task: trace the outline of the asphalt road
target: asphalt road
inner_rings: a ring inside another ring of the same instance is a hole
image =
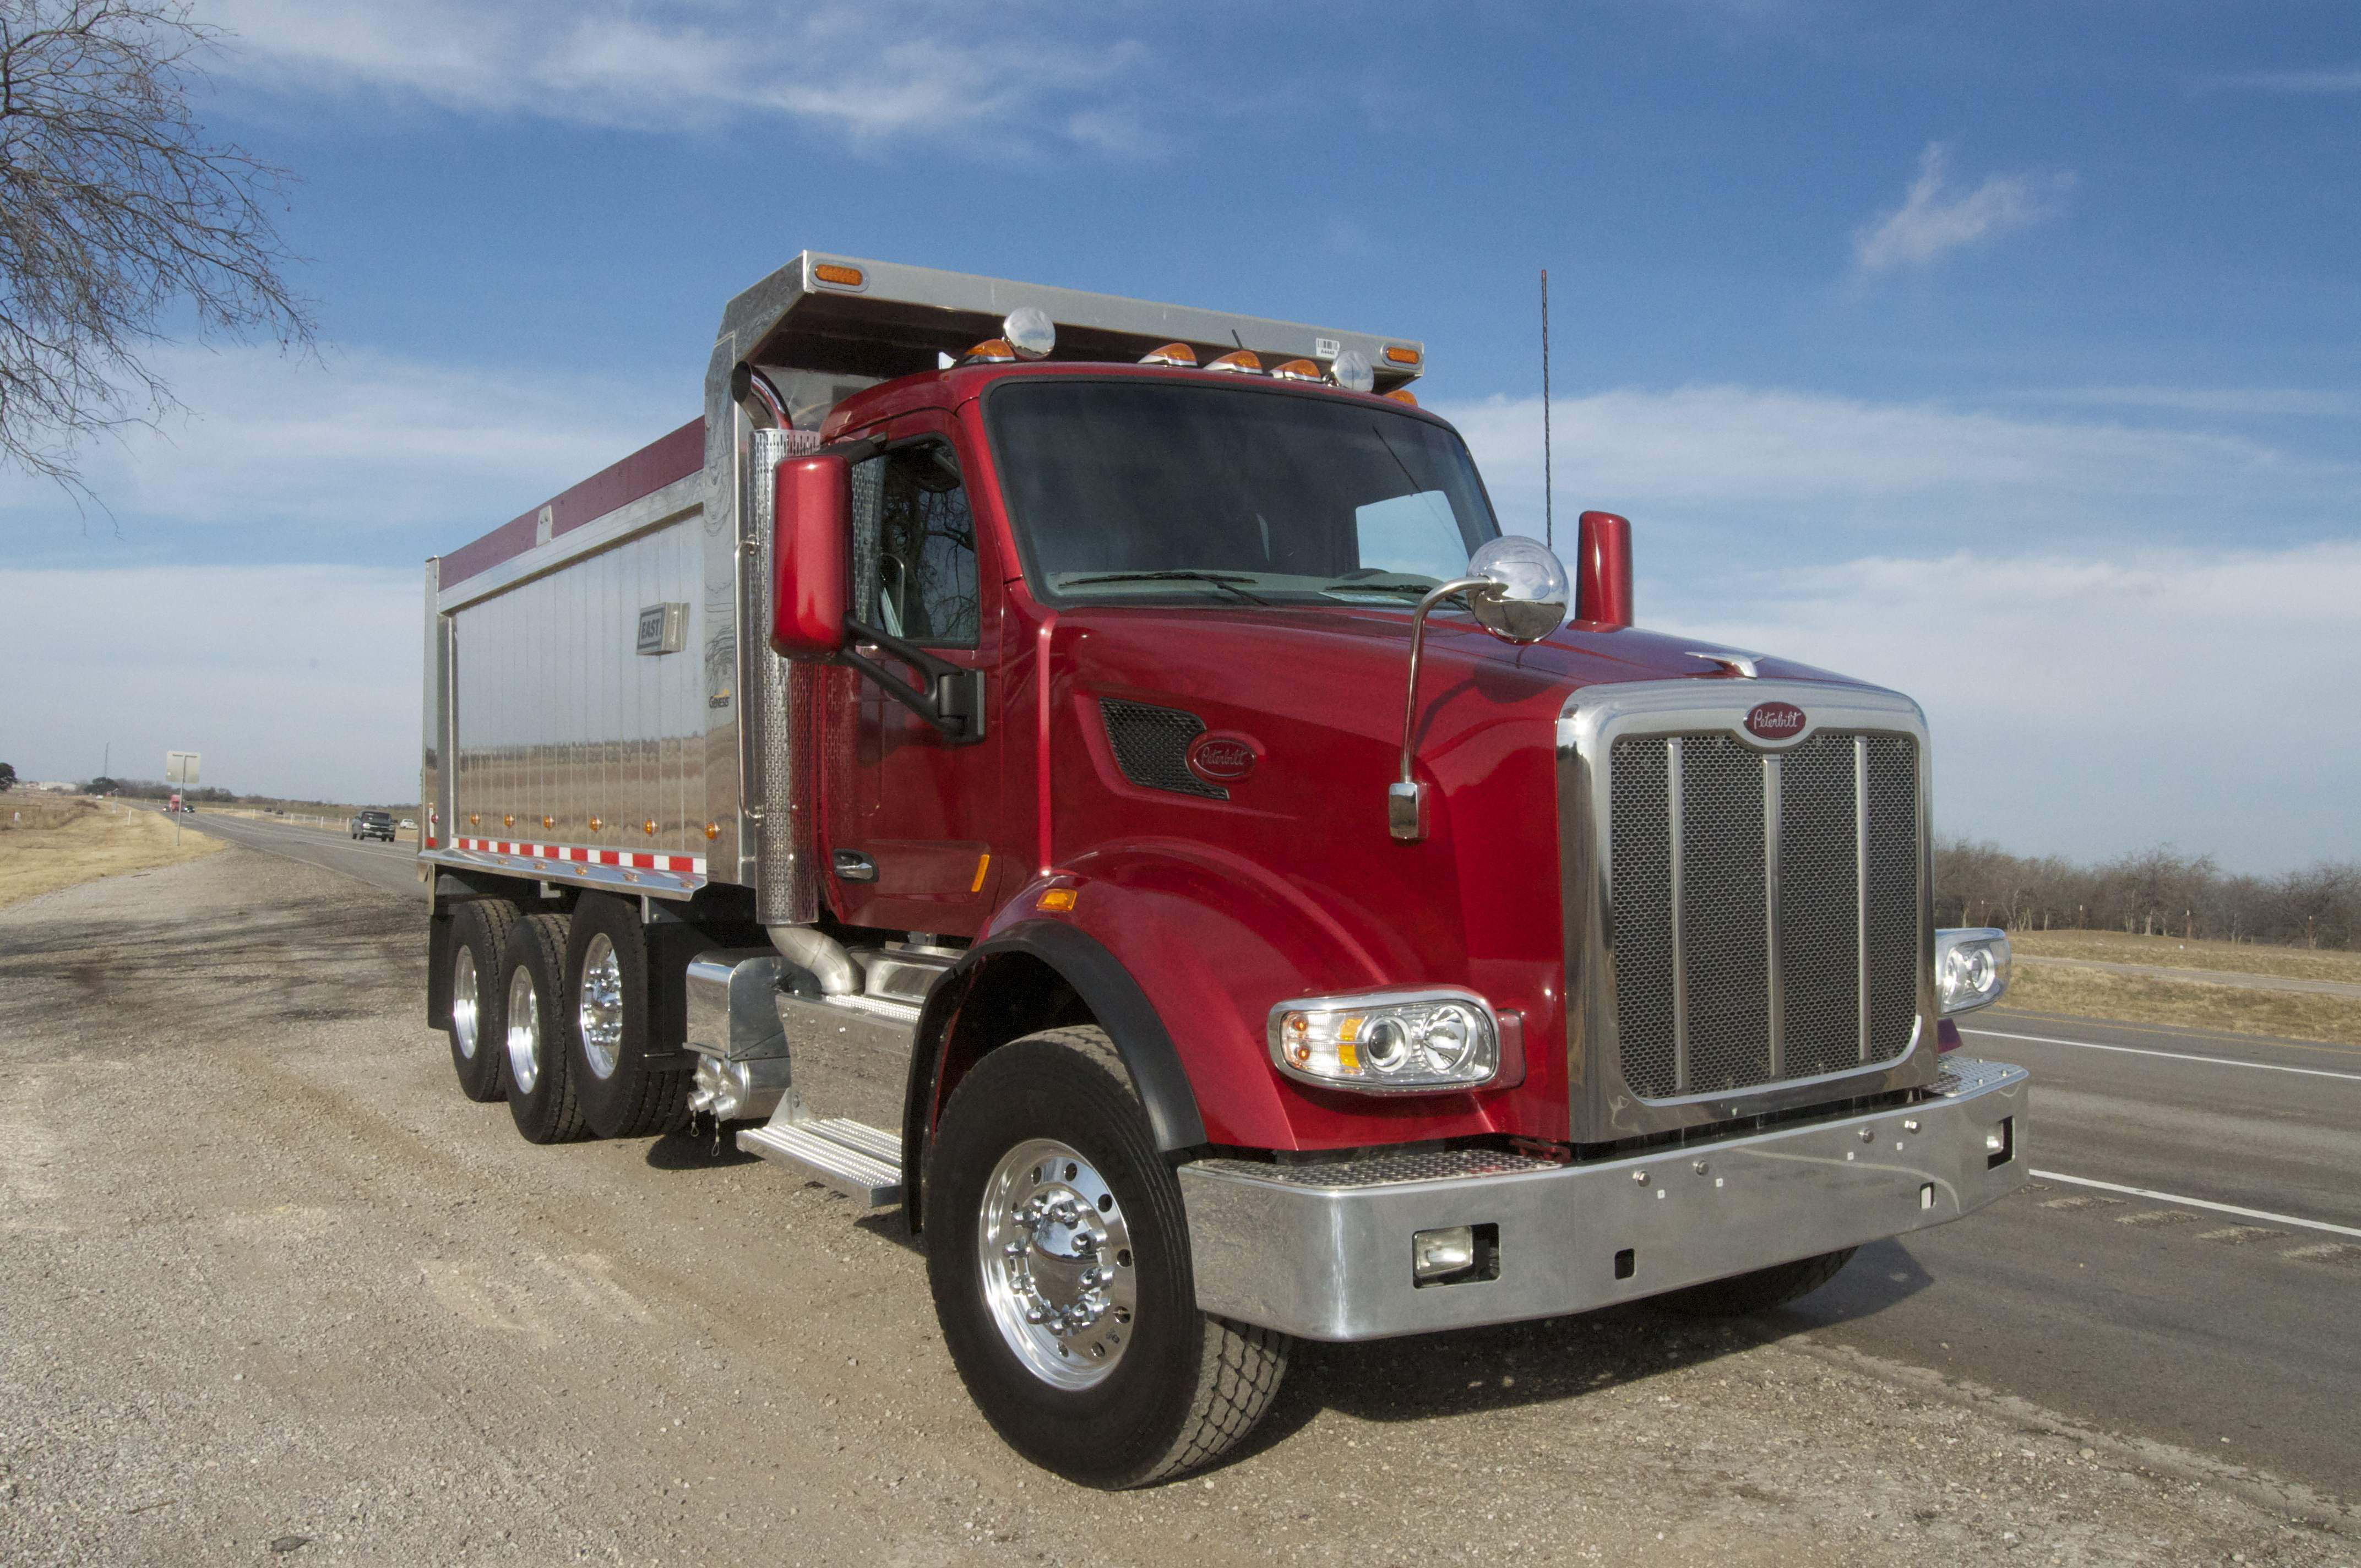
[[[1995,1011],[1964,1028],[1969,1051],[2027,1065],[2036,1076],[2026,1156],[2037,1184],[1982,1214],[1909,1240],[1868,1247],[1836,1281],[1790,1311],[1834,1342],[2006,1390],[2050,1408],[2303,1480],[2347,1497],[2361,1490],[2361,1048]]]
[[[2361,1048],[1993,1011],[1964,1028],[1971,1052],[2027,1065],[2036,1073],[2031,1130],[2024,1151],[2037,1185],[1961,1223],[1867,1248],[1831,1285],[1776,1317],[1776,1327],[2016,1395],[2079,1419],[2274,1472],[2350,1499],[2361,1490]],[[413,851],[287,826],[200,814],[192,827],[419,896]]]
[[[425,887],[417,879],[417,850],[410,844],[390,844],[380,840],[353,840],[346,834],[260,819],[200,812],[183,818],[184,828],[356,877],[392,892],[425,896]]]

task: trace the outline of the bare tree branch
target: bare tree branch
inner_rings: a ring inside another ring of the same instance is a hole
[[[0,460],[82,494],[81,451],[93,436],[154,422],[180,405],[151,359],[178,326],[200,341],[267,335],[290,347],[310,348],[315,331],[309,306],[281,276],[291,260],[271,220],[291,176],[232,145],[208,143],[188,103],[200,56],[219,45],[221,31],[194,19],[185,0],[0,0]]]

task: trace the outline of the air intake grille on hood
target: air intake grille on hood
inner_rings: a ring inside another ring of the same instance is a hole
[[[1214,799],[1228,800],[1228,789],[1201,780],[1186,766],[1189,745],[1206,727],[1201,718],[1183,710],[1114,699],[1102,699],[1102,711],[1110,744],[1125,777],[1136,785]]]

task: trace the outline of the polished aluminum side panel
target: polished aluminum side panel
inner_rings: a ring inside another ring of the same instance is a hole
[[[711,859],[705,826],[716,821],[707,742],[708,699],[704,665],[694,650],[716,634],[704,593],[703,512],[694,479],[681,481],[466,584],[442,609],[447,641],[443,724],[447,734],[442,858],[457,857],[455,839],[506,840]],[[636,652],[640,610],[664,602],[689,604],[689,650],[666,655]],[[557,865],[555,875],[567,880],[600,880],[595,868]]]
[[[1938,1070],[1938,1011],[1933,991],[1928,750],[1924,715],[1911,699],[1884,689],[1749,679],[1664,681],[1585,687],[1569,696],[1558,722],[1559,834],[1568,1004],[1566,1043],[1574,1141],[1600,1144],[1927,1085]],[[1918,1029],[1910,1048],[1896,1059],[1860,1069],[1674,1100],[1644,1100],[1625,1082],[1619,1053],[1607,764],[1615,740],[1624,735],[1726,732],[1752,751],[1777,756],[1823,730],[1883,732],[1910,736],[1918,748]],[[1743,729],[1747,712],[1770,701],[1791,703],[1806,711],[1809,723],[1795,736],[1764,741]]]
[[[424,688],[422,717],[422,745],[419,799],[421,814],[419,841],[422,853],[437,846],[449,806],[445,788],[448,774],[444,763],[449,743],[450,699],[449,624],[437,606],[441,559],[430,556],[424,564],[424,610],[423,663]]]
[[[1309,1171],[1235,1160],[1198,1161],[1178,1169],[1190,1227],[1198,1306],[1208,1312],[1322,1341],[1350,1341],[1570,1314],[1924,1229],[1969,1214],[2023,1184],[2027,1176],[2026,1073],[2018,1067],[1952,1058],[1931,1099],[1900,1109],[1603,1162],[1509,1173],[1402,1179],[1387,1159],[1346,1163],[1327,1186]],[[1421,1229],[1498,1225],[1498,1278],[1418,1288],[1411,1277],[1412,1235]],[[2014,1158],[1991,1166],[1985,1133],[2012,1117]],[[1631,1253],[1630,1277],[1619,1277],[1618,1254]]]

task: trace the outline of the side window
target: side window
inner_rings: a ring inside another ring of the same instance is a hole
[[[970,648],[977,644],[979,604],[973,526],[955,458],[948,444],[930,440],[895,449],[858,466],[852,473],[854,619],[914,643]]]

